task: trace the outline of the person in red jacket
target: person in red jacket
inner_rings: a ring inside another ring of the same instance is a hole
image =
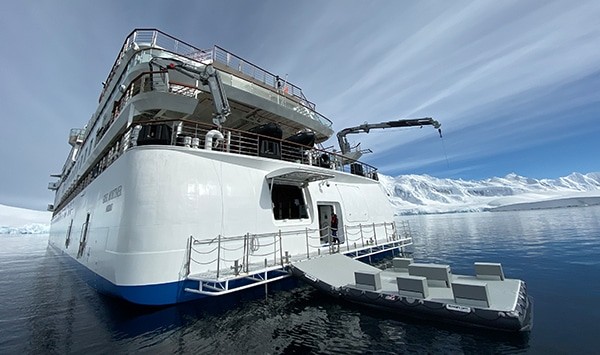
[[[333,240],[334,243],[340,243],[340,241],[337,235],[338,229],[338,219],[336,213],[332,214],[331,223],[331,228]]]

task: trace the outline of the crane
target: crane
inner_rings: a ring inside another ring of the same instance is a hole
[[[355,161],[363,154],[359,151],[357,151],[352,154],[350,145],[346,138],[346,135],[351,134],[364,132],[368,134],[371,129],[380,129],[400,127],[410,127],[430,125],[438,130],[440,137],[442,137],[441,128],[441,124],[430,117],[425,118],[403,119],[372,124],[366,123],[359,126],[351,127],[343,129],[337,133],[337,137],[341,152],[349,161]]]
[[[231,114],[231,109],[220,78],[219,74],[215,68],[210,64],[205,65],[204,69],[200,69],[194,66],[173,58],[154,57],[151,62],[151,64],[157,64],[155,60],[160,59],[171,62],[166,66],[160,65],[161,69],[172,69],[181,73],[194,79],[198,79],[203,85],[207,85],[213,98],[214,113],[213,114],[213,123],[219,127],[226,121],[227,116]]]

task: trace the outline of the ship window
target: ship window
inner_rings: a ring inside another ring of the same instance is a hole
[[[274,216],[276,220],[309,218],[303,192],[301,187],[292,185],[287,185],[274,183],[272,186],[271,195]]]

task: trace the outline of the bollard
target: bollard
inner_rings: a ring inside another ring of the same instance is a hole
[[[236,261],[235,259],[233,269],[234,269],[234,273],[237,277],[239,274],[239,263],[237,259]]]

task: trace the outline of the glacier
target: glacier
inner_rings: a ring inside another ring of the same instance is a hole
[[[44,234],[49,232],[52,213],[45,211],[40,211],[29,209],[8,206],[0,204],[0,234]]]
[[[443,179],[425,175],[402,175],[395,177],[380,174],[379,178],[398,216],[405,215],[516,210],[600,205],[600,173],[595,172],[586,174],[576,173],[554,179],[537,179],[525,177],[512,173],[502,177],[495,177],[482,180]],[[0,205],[0,234],[33,234],[48,233],[51,216],[50,212],[32,210]]]
[[[386,192],[398,215],[493,211],[554,208],[595,205],[600,204],[600,173],[594,172],[586,174],[576,173],[554,179],[537,179],[524,177],[514,173],[509,174],[504,177],[495,177],[482,180],[443,179],[424,175],[401,175],[397,177],[392,177],[381,175],[380,180]]]

